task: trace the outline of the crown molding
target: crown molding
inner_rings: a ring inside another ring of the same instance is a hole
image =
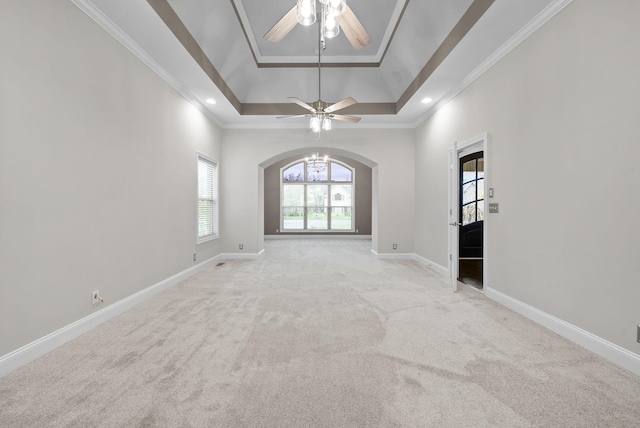
[[[482,63],[441,98],[437,101],[415,125],[415,128],[425,121],[472,83],[481,76],[514,49],[571,3],[574,0],[557,0],[549,5],[533,19],[499,48]]]
[[[392,124],[378,123],[374,124],[360,123],[357,128],[391,128],[414,129],[418,127],[509,53],[561,11],[574,0],[557,0],[549,5],[517,33],[506,42],[441,98],[415,122],[406,124]],[[283,129],[282,123],[248,125],[244,123],[234,123],[223,124],[216,118],[212,112],[195,97],[113,22],[88,0],[69,0],[125,47],[214,123],[222,129]],[[284,126],[284,128],[304,128],[304,126],[292,126]]]
[[[128,36],[112,21],[88,0],[69,0],[75,5],[119,42],[168,84],[218,126],[222,128],[222,125],[209,109],[205,106],[185,88],[168,72],[156,62],[153,58]]]
[[[265,56],[261,54],[257,41],[258,37],[253,31],[247,14],[242,1],[236,0],[230,0],[232,6],[239,24],[245,37],[255,63],[258,68],[270,68],[289,67],[293,66],[300,67],[313,67],[317,66],[317,56],[299,57],[296,59],[296,63],[291,64],[291,57]],[[330,56],[325,58],[327,64],[322,64],[326,67],[379,67],[391,43],[405,11],[409,3],[409,0],[403,0],[397,2],[390,18],[389,23],[383,36],[377,51],[375,54],[366,56]]]

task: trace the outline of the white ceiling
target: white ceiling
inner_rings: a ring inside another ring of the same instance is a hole
[[[276,119],[277,115],[305,113],[302,108],[288,101],[287,97],[296,97],[308,103],[318,100],[318,26],[297,26],[281,41],[273,44],[262,37],[295,4],[293,0],[71,0],[223,128],[268,128],[307,127],[304,119]],[[508,51],[565,6],[569,0],[346,0],[372,39],[371,43],[358,51],[354,49],[343,34],[328,40],[322,53],[321,100],[332,103],[349,96],[357,100],[359,104],[338,112],[362,117],[360,124],[337,124],[342,127],[414,127]],[[421,102],[425,96],[434,99],[429,105]],[[217,101],[213,106],[205,102],[209,97]]]

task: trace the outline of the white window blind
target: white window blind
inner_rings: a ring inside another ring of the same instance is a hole
[[[198,180],[198,243],[200,243],[218,237],[218,210],[217,195],[218,191],[217,174],[217,163],[201,154],[198,154],[197,160]]]

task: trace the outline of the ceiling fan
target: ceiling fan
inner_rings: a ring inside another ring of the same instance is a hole
[[[331,38],[337,36],[341,28],[354,49],[359,49],[367,45],[371,40],[368,34],[345,0],[318,0],[321,5],[321,33],[322,37]],[[316,0],[297,0],[297,2],[263,37],[272,42],[279,42],[294,28],[297,23],[307,26],[316,22]]]
[[[330,105],[321,100],[321,52],[324,47],[324,40],[321,34],[321,30],[319,30],[318,61],[318,101],[309,104],[295,97],[288,97],[289,100],[307,109],[311,113],[300,115],[296,115],[278,116],[277,119],[289,118],[310,117],[310,127],[313,132],[318,132],[331,129],[331,119],[353,123],[359,122],[362,118],[354,116],[335,114],[338,111],[348,107],[357,103],[355,99],[348,97]]]

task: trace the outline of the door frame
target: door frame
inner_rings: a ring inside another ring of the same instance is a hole
[[[459,159],[469,154],[482,151],[484,158],[485,190],[488,196],[489,170],[488,133],[483,133],[462,143],[454,142],[452,147],[449,150],[449,167],[448,194],[449,198],[448,205],[449,210],[448,221],[448,250],[449,255],[448,268],[453,292],[458,292],[459,260],[459,250],[458,246],[459,234],[459,211],[460,207],[459,196],[460,181],[459,170]],[[487,289],[488,281],[488,261],[487,252],[488,244],[489,214],[487,208],[486,198],[484,199],[485,209],[485,214],[483,230],[483,290]]]

